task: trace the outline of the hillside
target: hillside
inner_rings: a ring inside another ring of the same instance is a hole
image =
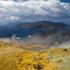
[[[70,68],[69,64],[70,66],[70,48],[53,48],[55,47],[51,48],[50,48],[46,50],[37,51],[29,50],[25,50],[20,47],[22,46],[17,44],[19,43],[12,43],[0,42],[0,70],[69,70]],[[23,47],[27,47],[25,46],[23,45]],[[34,46],[32,45],[28,47]],[[38,46],[37,44],[36,46]]]

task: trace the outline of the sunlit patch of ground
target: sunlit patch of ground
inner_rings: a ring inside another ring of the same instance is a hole
[[[30,45],[32,44],[28,45],[24,44],[22,45],[16,42],[17,43],[9,42],[10,43],[2,42],[1,40],[0,45],[0,70],[70,70],[70,48],[57,48],[55,47],[54,49],[54,47],[46,49],[46,50],[37,51],[30,49],[28,48],[30,47],[32,48],[35,47],[33,48],[38,47],[45,47],[42,45],[35,45],[37,44],[33,45],[34,44]]]

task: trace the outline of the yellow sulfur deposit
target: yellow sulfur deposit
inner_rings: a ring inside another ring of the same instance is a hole
[[[70,66],[70,48],[50,48],[45,51],[38,51],[28,50],[24,50],[22,47],[21,49],[19,45],[19,47],[15,47],[17,46],[13,44],[13,45],[9,43],[0,42],[0,70],[69,70],[70,68],[69,64]]]

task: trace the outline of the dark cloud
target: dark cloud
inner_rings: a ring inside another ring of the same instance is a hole
[[[6,0],[2,0],[1,2],[0,0],[0,25],[2,25],[6,24],[10,22],[20,21],[27,22],[40,21],[40,20],[45,21],[43,20],[47,21],[62,22],[69,24],[70,24],[69,21],[70,23],[70,4],[68,3],[63,3],[58,0],[29,0],[27,1],[21,0],[22,1],[24,2],[19,2],[17,1],[21,1],[19,0],[16,0],[16,2],[11,0],[5,1]]]

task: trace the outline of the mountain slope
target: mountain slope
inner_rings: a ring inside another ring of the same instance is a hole
[[[63,23],[57,22],[41,21],[38,22],[26,23],[19,22],[11,23],[10,23],[4,26],[1,26],[0,29],[0,37],[5,37],[3,36],[7,37],[5,36],[10,37],[15,34],[21,36],[28,35],[33,34],[31,35],[37,34],[41,34],[39,35],[43,34],[46,34],[46,32],[49,36],[50,33],[50,35],[56,32],[56,33],[60,32],[64,32],[66,35],[66,33],[70,33],[69,29],[70,31],[70,25],[67,25]]]

